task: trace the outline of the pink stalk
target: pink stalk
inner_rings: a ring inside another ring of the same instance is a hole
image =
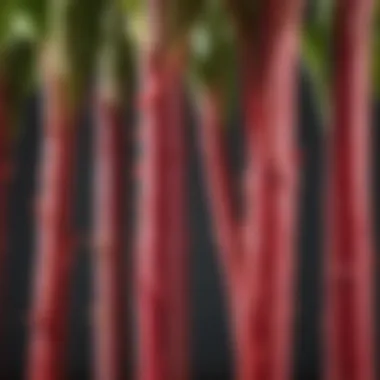
[[[165,71],[160,53],[156,51],[152,51],[145,56],[144,67],[142,88],[143,94],[141,114],[142,119],[139,130],[140,136],[140,163],[139,214],[137,265],[137,295],[139,335],[138,340],[139,353],[138,380],[169,380],[170,330],[169,323],[170,306],[168,277],[170,273],[167,257],[167,223],[165,205],[166,195],[166,169],[165,164],[166,124],[167,118],[165,106]]]
[[[185,169],[185,132],[183,116],[183,105],[182,82],[183,66],[182,62],[178,65],[175,57],[174,67],[166,42],[164,12],[168,9],[162,0],[151,0],[148,5],[149,27],[149,37],[148,46],[143,47],[142,68],[142,101],[140,139],[141,160],[140,167],[141,178],[139,218],[139,236],[137,280],[137,290],[139,333],[139,361],[138,376],[139,380],[186,380],[189,376],[187,285],[187,236],[185,204],[186,200]]]
[[[140,331],[140,366],[139,378],[144,380],[169,379],[185,379],[189,377],[190,369],[189,361],[188,310],[188,276],[186,206],[187,194],[185,165],[186,159],[186,140],[183,113],[184,101],[182,81],[182,69],[168,62],[162,55],[159,59],[154,53],[148,59],[144,79],[143,90],[145,94],[143,101],[141,133],[141,183],[138,264],[138,292]]]
[[[170,268],[169,284],[170,300],[170,318],[171,352],[170,361],[171,371],[170,380],[190,380],[190,365],[189,306],[189,269],[188,246],[188,214],[187,203],[188,199],[187,166],[186,131],[184,109],[184,87],[183,78],[184,66],[183,57],[174,57],[169,58],[167,78],[167,110],[166,155],[166,187],[166,210],[168,218],[167,243],[168,264]]]
[[[95,323],[94,340],[95,344],[94,371],[95,378],[99,380],[115,380],[122,379],[125,366],[125,322],[126,300],[123,256],[125,252],[124,232],[126,186],[124,172],[125,127],[123,123],[123,109],[119,100],[107,97],[100,88],[97,106],[97,114],[95,136],[95,190],[94,199],[95,221],[94,238],[95,242],[94,281],[94,303]]]
[[[262,5],[257,44],[250,43],[244,44],[244,49],[251,49],[254,45],[256,50],[243,52],[243,76],[245,80],[244,99],[247,149],[245,187],[246,214],[242,229],[234,221],[232,200],[227,185],[229,181],[224,162],[224,153],[221,147],[217,103],[213,98],[211,109],[206,102],[202,138],[214,220],[220,244],[221,261],[227,273],[227,282],[229,289],[233,332],[236,346],[236,378],[240,380],[282,380],[291,378],[292,350],[292,326],[296,239],[296,204],[297,192],[296,131],[295,118],[296,106],[295,91],[297,80],[297,53],[301,8],[299,1],[280,1],[272,0]]]
[[[246,229],[247,258],[250,262],[251,287],[253,292],[250,307],[252,356],[250,365],[252,369],[251,378],[264,379],[286,379],[291,377],[292,351],[292,311],[294,307],[294,287],[296,239],[295,231],[297,219],[297,164],[296,160],[297,146],[296,121],[295,117],[296,107],[295,90],[297,82],[297,54],[298,34],[301,11],[300,2],[291,0],[284,4],[274,1],[264,5],[262,23],[258,42],[256,76],[252,85],[252,95],[248,118],[252,136],[248,140],[253,148],[249,169],[252,183],[249,188],[252,203],[248,209],[253,212]]]
[[[46,79],[45,86],[44,108],[45,116],[43,132],[43,139],[38,196],[39,213],[36,221],[37,229],[37,242],[34,293],[32,308],[32,321],[30,334],[27,376],[28,380],[57,380],[64,378],[65,366],[65,350],[67,338],[67,325],[69,302],[69,283],[72,258],[73,242],[71,212],[72,201],[75,134],[74,122],[72,105],[69,101],[66,79],[49,71]]]
[[[336,12],[334,41],[335,65],[333,96],[333,127],[331,131],[328,198],[328,240],[326,261],[325,304],[326,329],[325,334],[326,378],[333,380],[345,380],[374,379],[374,363],[373,290],[372,256],[373,252],[370,209],[371,205],[369,176],[370,170],[370,154],[369,143],[370,111],[369,60],[372,1],[366,0],[338,1]]]

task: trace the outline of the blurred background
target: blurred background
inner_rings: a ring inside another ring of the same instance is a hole
[[[299,74],[299,123],[300,169],[302,177],[299,201],[298,280],[297,286],[294,352],[294,380],[314,380],[321,378],[320,338],[322,259],[322,203],[323,167],[326,147],[318,101],[306,68],[300,63]],[[6,263],[5,294],[4,310],[1,314],[4,331],[0,331],[0,380],[22,379],[25,369],[27,333],[30,319],[28,313],[30,307],[34,245],[36,179],[41,140],[41,95],[35,91],[29,97],[19,112],[22,133],[16,143],[12,177],[9,213],[9,252]],[[192,367],[194,380],[231,380],[232,355],[226,317],[226,305],[224,297],[223,280],[220,275],[212,235],[208,204],[195,128],[196,120],[193,104],[187,101],[187,128],[189,147],[189,201],[191,236],[191,259]],[[70,337],[68,352],[69,380],[89,379],[91,367],[91,312],[90,308],[91,286],[91,252],[90,233],[92,225],[92,155],[93,121],[91,117],[92,99],[88,98],[82,113],[77,144],[78,156],[76,166],[75,220],[78,233],[76,259],[71,288]],[[372,160],[374,202],[373,206],[374,230],[378,253],[380,245],[380,102],[374,99],[372,107],[373,116],[371,125],[373,149]],[[133,215],[136,198],[136,175],[133,161],[135,130],[131,126],[134,115],[127,110],[125,117],[125,125],[128,130],[128,137],[125,142],[125,181],[129,182],[128,201],[129,214]],[[240,102],[236,95],[227,133],[233,166],[238,172],[242,161],[241,111],[239,107]],[[125,285],[129,290],[129,303],[132,299],[130,271],[133,265],[132,248],[133,224],[129,223],[125,227],[129,248],[125,253],[126,265]],[[134,349],[134,327],[130,317],[128,361],[132,362]],[[380,320],[380,293],[376,291],[377,316],[375,320]],[[380,355],[380,327],[377,323],[377,355]],[[377,253],[375,269],[378,273],[379,257]],[[380,286],[380,276],[377,272],[376,279]]]

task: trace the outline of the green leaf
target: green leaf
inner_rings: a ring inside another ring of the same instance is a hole
[[[227,105],[233,104],[228,99],[236,94],[236,69],[236,56],[234,34],[231,23],[226,11],[218,1],[211,0],[205,2],[201,13],[196,22],[191,34],[191,68],[190,81],[197,91],[205,87],[209,89],[214,89],[222,93]],[[229,110],[227,106],[224,112],[228,113]]]
[[[329,88],[332,72],[330,52],[331,45],[332,23],[332,19],[334,8],[334,2],[330,0],[319,0],[314,2],[313,1],[310,18],[307,21],[306,29],[303,35],[302,44],[302,57],[310,76],[311,82],[319,107],[323,113],[328,112],[329,100]]]
[[[0,4],[0,73],[1,79],[5,84],[8,89],[7,94],[7,100],[10,117],[11,127],[17,136],[19,124],[18,120],[20,112],[20,108],[31,90],[35,79],[35,56],[37,49],[40,31],[37,19],[37,4],[42,5],[42,0],[6,0]]]
[[[68,53],[71,61],[73,80],[73,88],[75,100],[81,102],[83,94],[94,72],[95,55],[98,47],[100,34],[100,18],[104,0],[69,0],[69,7],[67,13],[65,22],[68,30]]]
[[[169,4],[168,17],[168,38],[171,42],[175,42],[178,38],[181,40],[183,36],[187,34],[198,16],[203,4],[203,0],[171,0],[167,3]]]
[[[330,75],[330,70],[328,62],[330,62],[328,55],[328,45],[324,35],[314,28],[309,28],[303,37],[302,46],[302,56],[303,60],[306,65],[306,68],[310,76],[311,80],[319,105],[322,109],[326,109],[326,102],[328,102],[328,90]]]
[[[97,58],[98,70],[98,79],[110,92],[115,93],[119,100],[125,101],[131,94],[131,88],[133,84],[133,79],[135,71],[131,54],[131,49],[130,42],[124,30],[124,16],[120,5],[119,0],[109,0],[103,10],[101,20],[101,30],[100,41]]]
[[[0,53],[13,43],[18,43],[18,40],[36,40],[38,36],[38,26],[32,10],[28,7],[24,7],[20,4],[21,0],[12,1],[6,0],[0,6]]]
[[[333,13],[335,5],[335,2],[331,0],[318,0],[313,3],[314,8],[312,19],[312,24],[319,28],[317,29],[327,30],[330,28],[332,21]]]
[[[226,14],[224,8],[212,0],[205,2],[205,3],[201,14],[196,21],[195,25],[192,30],[191,37],[192,59],[192,71],[195,79],[205,83],[216,82],[222,83],[229,75],[233,67],[234,55],[234,35],[230,21]]]
[[[169,50],[178,43],[183,43],[187,36],[195,20],[199,13],[203,0],[168,0],[162,3],[162,19],[164,31],[163,42]],[[123,0],[124,8],[128,18],[127,27],[128,32],[136,44],[141,45],[149,43],[149,25],[148,21],[149,9],[149,0]]]
[[[28,13],[29,17],[33,20],[35,28],[38,33],[40,37],[46,32],[47,22],[46,24],[47,16],[46,18],[47,7],[49,0],[13,0],[19,9],[23,11]]]
[[[233,15],[239,32],[247,33],[251,34],[256,27],[259,13],[260,2],[256,0],[227,0],[228,7],[230,11]]]
[[[18,40],[9,46],[3,58],[3,70],[8,86],[9,91],[7,100],[9,109],[11,127],[13,131],[13,134],[16,138],[20,132],[20,112],[25,100],[30,93],[35,83],[35,55],[36,45],[27,40]]]
[[[144,45],[147,37],[148,24],[147,15],[146,2],[142,0],[122,0],[122,4],[126,15],[126,32],[127,36],[131,38],[136,48],[139,47],[136,45]]]

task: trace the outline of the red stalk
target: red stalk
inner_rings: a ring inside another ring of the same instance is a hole
[[[189,377],[187,302],[187,256],[186,215],[185,204],[186,200],[185,169],[185,131],[183,123],[182,64],[173,63],[166,45],[164,13],[167,7],[161,0],[153,0],[148,3],[150,35],[149,47],[144,51],[142,85],[143,101],[141,133],[141,188],[139,214],[138,281],[137,287],[139,332],[139,380],[183,380]]]
[[[326,377],[331,380],[345,380],[374,379],[373,304],[372,241],[370,207],[370,160],[369,137],[370,111],[369,60],[372,1],[364,0],[339,1],[336,11],[334,43],[335,53],[335,69],[333,93],[333,127],[331,134],[328,199],[329,203],[327,212],[329,224],[326,261],[325,304],[326,330],[325,335]]]
[[[183,72],[184,64],[182,57],[174,57],[168,62],[167,101],[167,110],[168,114],[166,140],[167,179],[166,200],[166,208],[168,217],[167,244],[168,259],[170,268],[170,283],[169,288],[170,294],[171,358],[170,356],[171,373],[170,380],[189,380],[190,374],[189,349],[190,345],[189,328],[189,285],[188,234],[187,218],[188,214],[187,203],[188,198],[187,169],[186,129],[185,125]]]
[[[166,187],[165,146],[167,137],[166,128],[165,69],[163,63],[162,55],[156,51],[151,51],[144,58],[144,69],[142,80],[143,103],[141,112],[140,141],[140,179],[141,183],[139,197],[139,235],[137,257],[137,295],[139,334],[139,353],[138,376],[139,380],[169,380],[170,331],[169,320],[170,308],[168,277],[170,273],[167,257],[167,223],[165,206],[166,194]]]
[[[141,143],[142,155],[140,168],[142,185],[140,197],[140,211],[138,263],[138,289],[140,345],[139,378],[145,380],[172,379],[184,380],[190,377],[189,348],[188,303],[188,290],[187,214],[186,203],[187,199],[186,172],[186,139],[184,121],[184,99],[182,78],[183,64],[171,59],[167,60],[167,55],[158,55],[155,51],[147,58],[143,80],[144,101],[142,110]]]
[[[294,282],[296,238],[295,234],[297,209],[296,205],[297,191],[296,135],[295,114],[296,110],[295,89],[297,81],[297,50],[300,9],[299,3],[290,1],[282,8],[279,2],[270,2],[264,10],[257,51],[257,75],[251,87],[252,101],[247,120],[252,131],[252,137],[248,139],[254,149],[250,156],[249,173],[252,182],[248,196],[251,197],[249,209],[252,213],[252,219],[248,221],[246,242],[248,246],[246,256],[251,263],[250,268],[252,295],[249,314],[251,339],[250,348],[252,353],[250,378],[263,379],[288,379],[291,375],[292,353],[292,312],[294,305]]]
[[[125,127],[123,123],[123,109],[117,99],[108,99],[100,92],[97,110],[95,138],[95,192],[94,196],[95,224],[94,231],[95,247],[94,276],[94,302],[95,324],[94,339],[95,343],[94,372],[96,380],[117,380],[123,378],[125,358],[125,320],[126,302],[123,254],[125,250],[124,234],[125,206],[124,198],[126,189],[124,171]]]
[[[72,258],[73,242],[71,213],[72,199],[75,134],[71,104],[70,104],[65,80],[59,76],[50,74],[45,85],[45,119],[43,133],[43,139],[38,200],[39,208],[37,223],[37,245],[34,284],[34,295],[32,307],[32,322],[30,335],[27,379],[32,380],[57,380],[64,377],[65,359],[65,349],[67,338],[67,323],[69,303],[69,283]]]
[[[214,222],[221,247],[221,261],[226,268],[231,306],[232,324],[236,347],[236,378],[240,380],[280,380],[291,378],[291,366],[292,316],[294,287],[296,202],[297,192],[296,137],[295,119],[296,103],[294,98],[297,75],[297,49],[301,7],[298,1],[270,1],[263,4],[257,44],[254,51],[244,50],[242,56],[246,61],[242,64],[245,83],[243,104],[245,108],[247,144],[245,206],[246,212],[243,230],[235,226],[231,196],[227,185],[229,181],[223,160],[225,155],[221,147],[218,114],[217,102],[212,98],[213,109],[206,102],[203,123],[202,135]],[[254,43],[246,43],[243,49],[251,49]],[[254,54],[257,60],[251,60]]]

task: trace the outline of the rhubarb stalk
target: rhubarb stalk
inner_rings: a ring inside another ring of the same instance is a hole
[[[49,380],[62,378],[64,373],[64,351],[67,339],[67,322],[69,302],[69,288],[70,270],[72,258],[73,240],[71,221],[72,196],[75,135],[72,110],[69,103],[65,79],[50,72],[45,84],[45,118],[43,134],[43,142],[40,171],[39,194],[38,202],[39,208],[37,223],[37,258],[35,274],[35,289],[32,310],[32,321],[29,348],[29,364],[27,378],[31,380]]]
[[[125,139],[122,109],[119,104],[99,96],[95,140],[95,182],[95,265],[94,283],[95,295],[94,305],[95,311],[95,348],[96,352],[94,360],[96,379],[120,379],[126,358],[124,346],[125,334],[125,307],[126,300],[124,291],[126,284],[123,267],[124,263],[123,256],[125,252],[124,233],[125,204],[124,200],[125,194],[124,167],[123,163],[125,144]]]
[[[222,265],[225,273],[230,305],[231,326],[235,344],[236,378],[240,380],[276,380],[291,378],[292,350],[292,314],[293,306],[296,236],[297,160],[296,131],[295,127],[298,37],[302,10],[300,1],[273,1],[260,3],[260,17],[256,28],[242,28],[240,37],[243,50],[240,55],[244,81],[243,92],[243,103],[245,120],[246,154],[244,190],[245,213],[241,221],[234,214],[234,204],[231,198],[230,175],[226,167],[226,160],[221,133],[221,109],[220,96],[208,84],[206,91],[207,95],[203,104],[201,139],[205,161],[205,167],[214,223],[219,244]]]
[[[186,194],[186,142],[184,112],[184,95],[183,82],[187,33],[197,1],[180,2],[172,1],[165,2],[150,0],[139,10],[132,1],[128,12],[135,12],[132,17],[139,49],[141,76],[141,100],[139,138],[139,170],[140,186],[138,210],[138,230],[136,295],[138,308],[138,325],[139,329],[138,342],[138,379],[143,380],[175,379],[184,380],[190,378],[188,306],[188,256]]]
[[[345,380],[374,379],[373,304],[373,248],[370,211],[371,207],[369,174],[370,170],[370,87],[369,83],[372,12],[372,1],[368,0],[337,1],[335,13],[334,40],[334,66],[332,128],[330,132],[330,149],[328,197],[328,221],[326,263],[325,302],[326,323],[325,340],[326,378],[332,380]]]
[[[69,284],[73,250],[72,211],[75,146],[75,112],[72,99],[70,70],[66,45],[65,15],[67,11],[67,1],[55,1],[52,5],[53,27],[46,43],[43,58],[43,107],[42,152],[40,159],[38,198],[38,208],[36,224],[36,257],[34,277],[34,290],[32,302],[31,328],[29,342],[27,378],[31,380],[63,379],[65,370],[65,351],[67,336],[70,283]]]
[[[100,51],[99,64],[96,109],[94,154],[95,160],[94,213],[95,217],[94,236],[95,245],[94,268],[94,297],[93,304],[95,317],[94,336],[95,347],[94,362],[94,375],[97,380],[118,380],[124,378],[125,363],[126,315],[126,297],[125,262],[124,257],[126,245],[125,238],[126,204],[126,183],[125,162],[126,132],[123,118],[124,114],[124,104],[122,88],[126,86],[119,72],[120,60],[120,39],[122,38],[120,12],[116,3],[111,3],[105,14],[104,41]]]
[[[189,270],[188,245],[188,215],[187,202],[188,198],[187,169],[187,148],[184,91],[184,76],[185,58],[181,48],[170,56],[167,65],[167,111],[166,156],[166,184],[167,188],[166,192],[167,228],[168,239],[167,244],[168,263],[170,270],[169,279],[170,324],[170,352],[171,372],[170,379],[177,380],[190,380],[190,369],[189,302]]]
[[[186,139],[183,115],[184,107],[184,96],[182,82],[182,70],[168,63],[166,56],[158,60],[155,52],[151,54],[144,77],[146,95],[143,101],[143,124],[141,133],[142,153],[141,173],[142,189],[140,201],[144,206],[144,211],[141,211],[140,238],[144,247],[138,253],[140,266],[139,293],[138,298],[141,303],[140,316],[141,349],[140,354],[141,365],[144,369],[140,374],[142,379],[161,379],[164,373],[170,379],[185,379],[189,376],[188,296],[187,225],[186,196],[187,192],[186,181]],[[150,308],[152,315],[148,316],[148,303]]]
[[[166,196],[165,175],[165,141],[166,137],[165,90],[165,75],[161,53],[157,47],[146,53],[143,65],[144,67],[142,90],[144,95],[141,113],[140,138],[140,160],[139,227],[139,245],[137,255],[137,294],[139,333],[139,352],[138,379],[143,380],[162,380],[169,379],[169,343],[170,339],[168,321],[169,317],[168,280],[169,270],[166,252],[166,219],[165,200]]]
[[[295,231],[296,226],[297,202],[296,122],[295,117],[296,107],[295,90],[297,82],[297,48],[301,11],[300,2],[291,0],[284,3],[273,1],[263,5],[263,12],[259,26],[253,81],[248,89],[249,103],[246,118],[249,130],[247,171],[248,177],[248,214],[245,239],[247,260],[251,278],[249,285],[252,289],[252,297],[248,311],[251,326],[247,326],[251,338],[251,376],[260,379],[285,379],[291,377],[292,310],[294,306],[293,296],[295,291],[294,280],[296,240]]]

